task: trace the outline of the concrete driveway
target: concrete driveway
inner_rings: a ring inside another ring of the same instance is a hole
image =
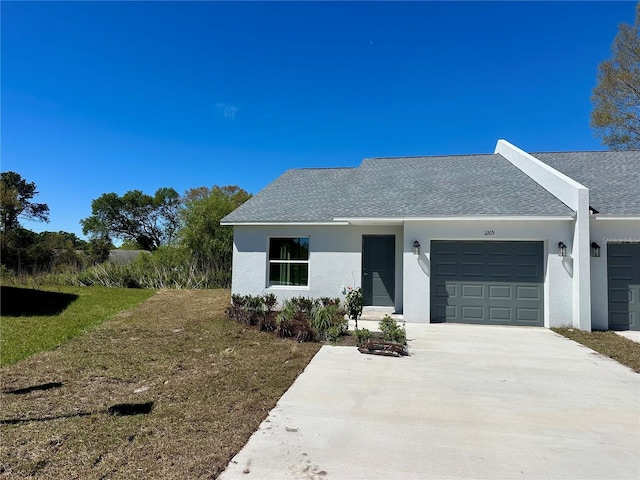
[[[223,479],[509,479],[640,479],[640,374],[546,329],[443,324],[439,325],[407,324],[411,357],[391,358],[360,354],[352,347],[323,347],[219,478]]]

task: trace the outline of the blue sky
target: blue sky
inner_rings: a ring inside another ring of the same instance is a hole
[[[14,170],[39,187],[38,200],[51,208],[50,224],[24,224],[35,230],[63,230],[81,234],[80,219],[91,215],[91,200],[105,193],[139,189],[149,194],[166,185],[182,193],[191,187],[234,184],[255,194],[288,168],[357,166],[365,157],[478,153],[492,152],[497,138],[503,138],[528,151],[603,150],[589,128],[590,100],[598,63],[610,56],[610,47],[620,22],[633,23],[635,2],[469,2],[350,3],[98,2],[2,2],[1,7],[1,171]]]

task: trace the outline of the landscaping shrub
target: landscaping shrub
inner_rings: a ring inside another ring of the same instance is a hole
[[[264,306],[266,309],[267,313],[272,313],[275,308],[277,304],[277,297],[272,293],[268,294],[263,295],[263,302]]]
[[[321,303],[321,305],[325,307],[329,306],[333,306],[340,307],[341,302],[340,298],[336,297],[337,298],[324,297],[322,297],[317,300]]]
[[[317,333],[320,338],[324,338],[324,334],[333,324],[333,318],[335,314],[331,307],[325,307],[318,303],[314,307],[312,310],[308,320],[310,325]]]
[[[316,340],[316,336],[314,331],[311,327],[306,320],[299,320],[294,323],[295,340],[299,342],[311,342]]]
[[[300,342],[306,342],[320,340],[328,340],[336,343],[348,331],[348,321],[345,317],[345,311],[340,306],[340,299],[327,297],[317,300],[304,297],[297,297],[284,301],[279,312],[273,310],[277,303],[277,297],[273,294],[267,294],[260,296],[243,295],[233,294],[231,298],[232,302],[225,312],[227,317],[244,324],[255,326],[264,331],[272,331],[278,336],[284,338],[294,338]]]
[[[337,335],[341,336],[345,334],[348,328],[348,322],[345,318],[345,311],[331,299],[327,299],[330,301],[324,302],[325,299],[321,299],[315,304],[309,317],[309,324],[315,331],[318,337],[323,340],[327,340],[332,341],[328,337],[331,328],[333,337]]]
[[[325,340],[330,342],[335,345],[338,342],[342,341],[344,333],[343,329],[341,325],[333,325],[327,329],[324,335],[325,336]]]
[[[355,334],[357,345],[357,346],[361,346],[363,345],[372,338],[372,336],[371,332],[367,329],[357,329],[355,330]]]
[[[397,322],[388,315],[387,314],[379,323],[380,330],[382,331],[385,340],[391,341],[399,343],[406,345],[406,333],[403,327],[399,326]]]
[[[278,317],[277,326],[275,330],[276,335],[283,338],[295,338],[297,341],[302,342],[314,341],[316,338],[313,330],[308,323],[306,319],[300,312],[294,314],[294,318],[282,317]]]
[[[292,297],[289,301],[293,306],[296,310],[298,312],[305,314],[306,316],[310,316],[315,305],[316,305],[320,302],[312,299],[301,296],[299,297]]]
[[[276,330],[277,326],[276,318],[274,312],[267,312],[264,316],[260,318],[258,322],[258,326],[261,331],[271,332]]]
[[[266,325],[265,320],[269,313],[265,309],[265,300],[263,296],[240,295],[234,294],[232,297],[232,302],[231,306],[227,308],[225,312],[228,318],[234,319],[240,323],[251,325]]]

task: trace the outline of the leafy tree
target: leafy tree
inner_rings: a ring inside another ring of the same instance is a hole
[[[95,237],[91,239],[87,247],[87,254],[91,263],[94,264],[99,264],[104,262],[108,259],[110,251],[115,248],[111,241],[104,238]]]
[[[591,125],[604,144],[615,150],[640,149],[640,3],[637,4],[634,25],[622,23],[612,45],[612,58],[604,61],[598,66],[597,84],[593,91],[591,98],[594,107],[591,116]]]
[[[48,248],[55,249],[83,249],[87,247],[87,242],[81,239],[74,233],[62,231],[55,232],[49,231],[45,231],[38,234],[42,243],[44,243]]]
[[[210,189],[203,187],[192,189],[186,193],[184,207],[182,211],[183,227],[180,232],[180,239],[182,243],[198,260],[202,268],[213,270],[225,274],[227,279],[225,283],[229,283],[232,261],[233,239],[233,227],[220,226],[220,220],[250,198],[251,194],[236,186],[214,186]]]
[[[0,218],[3,234],[7,234],[10,230],[15,229],[20,227],[19,218],[48,222],[49,220],[49,209],[48,205],[31,201],[38,193],[34,182],[29,183],[17,173],[12,171],[0,173]]]
[[[134,240],[130,239],[125,239],[120,246],[119,249],[126,250],[140,250],[141,248],[139,244]]]
[[[92,238],[98,238],[109,241],[113,238],[135,241],[142,249],[153,251],[163,245],[171,244],[179,227],[181,198],[173,188],[159,188],[153,197],[138,190],[129,191],[120,197],[115,193],[107,193],[92,201],[92,215],[82,220],[83,233],[88,235]]]
[[[3,234],[2,264],[15,271],[21,273],[25,272],[34,273],[46,271],[47,272],[66,267],[77,268],[83,265],[83,256],[80,251],[85,247],[86,243],[74,234],[62,231],[54,232],[47,231],[39,233],[20,227],[16,227]]]

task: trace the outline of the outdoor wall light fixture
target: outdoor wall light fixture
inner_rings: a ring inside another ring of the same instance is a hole
[[[591,256],[594,257],[600,257],[601,248],[596,242],[592,242],[591,245]]]
[[[558,255],[562,257],[565,257],[566,255],[566,246],[563,242],[559,242],[558,245]]]
[[[420,253],[420,244],[416,239],[413,244],[413,251],[414,255],[419,255]]]

